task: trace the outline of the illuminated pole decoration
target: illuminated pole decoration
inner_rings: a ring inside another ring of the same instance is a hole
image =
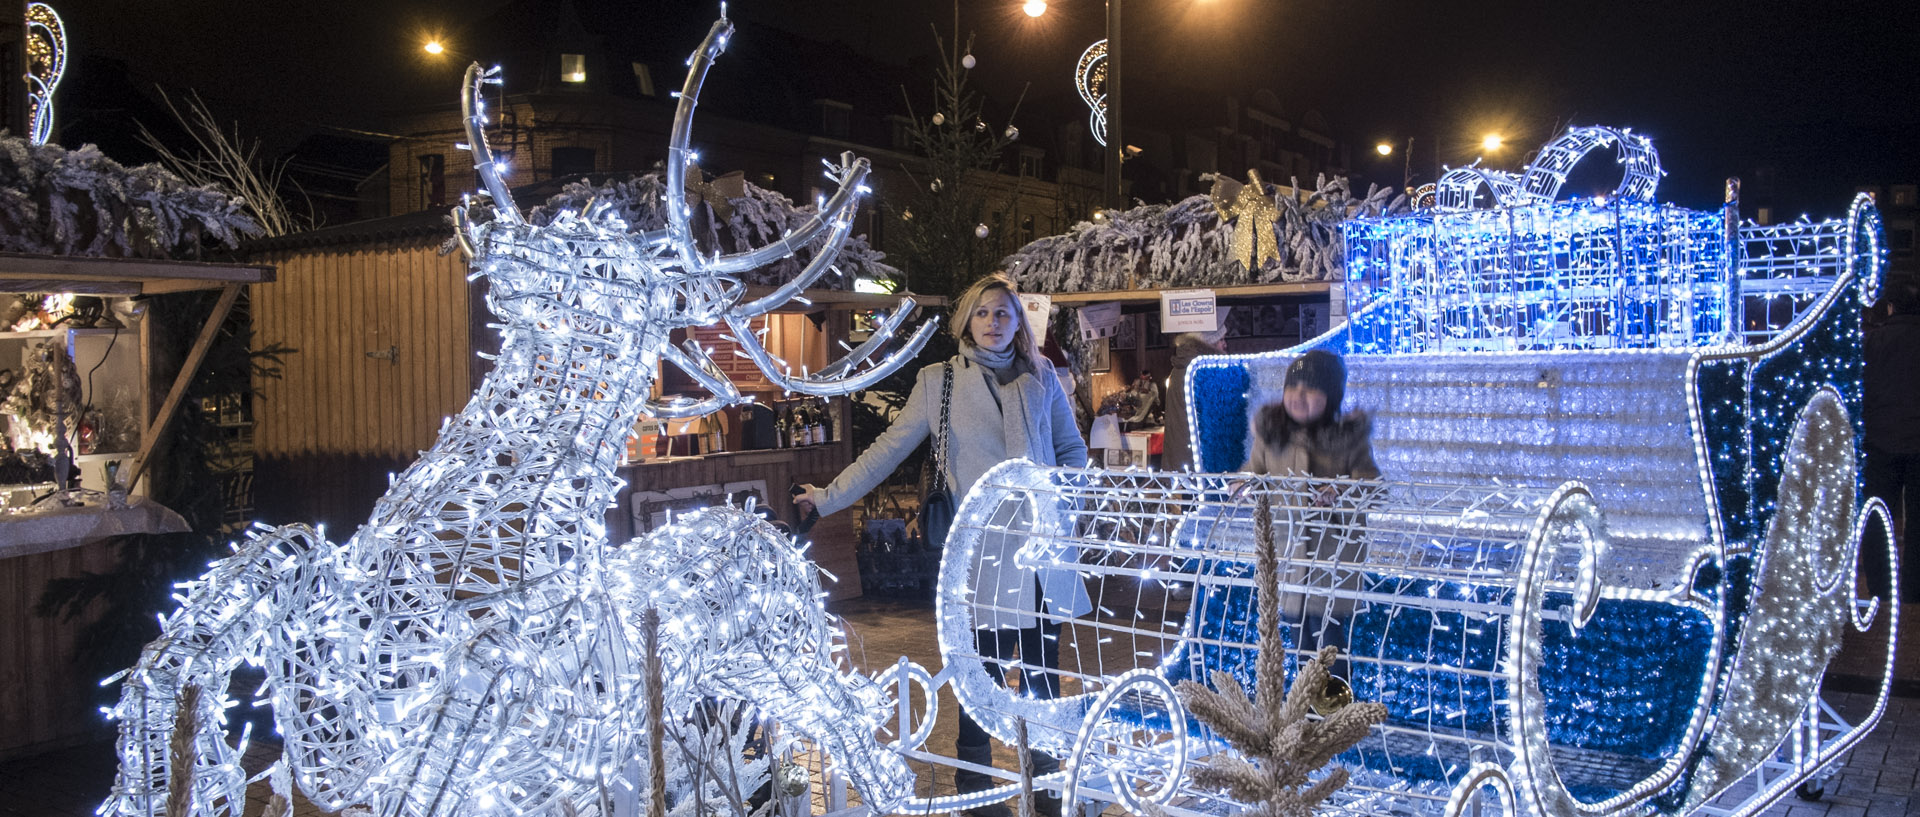
[[[67,53],[63,22],[51,6],[36,2],[28,5],[26,12],[26,42],[27,70],[25,78],[29,86],[29,141],[33,144],[44,144],[52,137],[54,118],[53,96],[63,75]]]
[[[916,354],[935,328],[928,321],[890,355],[874,359],[914,309],[906,298],[866,343],[820,371],[795,373],[766,350],[747,322],[792,300],[832,267],[864,191],[867,162],[847,154],[826,172],[835,189],[810,220],[770,246],[713,256],[695,247],[683,191],[692,116],[704,76],[733,30],[723,15],[694,54],[671,134],[666,230],[636,234],[603,203],[533,224],[512,204],[504,166],[487,147],[481,87],[501,81],[497,70],[469,69],[463,93],[467,137],[485,193],[455,209],[455,225],[499,322],[503,342],[493,370],[421,458],[395,478],[367,521],[340,547],[306,525],[256,529],[231,555],[182,588],[159,637],[121,678],[119,774],[102,814],[159,817],[178,799],[195,815],[237,814],[245,802],[242,752],[225,741],[228,675],[243,662],[262,667],[284,753],[277,767],[328,812],[365,804],[381,815],[631,815],[650,798],[646,758],[648,697],[668,706],[668,745],[703,742],[681,718],[709,698],[744,701],[781,725],[782,740],[806,739],[825,750],[878,810],[912,793],[912,773],[874,737],[887,714],[881,689],[863,676],[838,670],[816,569],[792,543],[748,510],[725,507],[691,513],[619,548],[609,547],[603,519],[622,483],[614,472],[638,416],[693,417],[742,399],[701,346],[669,344],[672,330],[725,322],[736,345],[780,388],[811,395],[842,395],[869,385]],[[795,253],[812,254],[797,277],[751,303],[738,276]],[[656,402],[648,397],[661,362],[678,367],[711,392],[705,399]],[[642,647],[649,610],[657,611],[662,688],[647,689]],[[705,786],[706,774],[669,775],[670,786]]]
[[[1094,140],[1102,146],[1107,146],[1106,98],[1107,66],[1107,41],[1103,39],[1092,44],[1080,56],[1075,69],[1075,86],[1080,96],[1090,109],[1089,127]]]

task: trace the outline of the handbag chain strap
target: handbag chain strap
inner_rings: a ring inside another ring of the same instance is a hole
[[[936,427],[933,453],[935,472],[930,484],[929,492],[946,490],[945,468],[948,457],[947,450],[950,420],[950,405],[954,374],[952,365],[949,360],[943,367],[942,401],[939,422]]]

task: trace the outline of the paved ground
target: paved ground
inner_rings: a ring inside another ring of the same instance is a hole
[[[1914,792],[1920,771],[1920,697],[1893,697],[1878,729],[1864,739],[1829,783],[1823,800],[1807,803],[1791,796],[1765,813],[1767,817],[1893,817],[1920,813],[1920,795]],[[83,817],[91,814],[111,782],[114,770],[111,743],[102,742],[0,765],[0,817]],[[838,606],[849,623],[855,661],[872,670],[904,654],[925,666],[938,666],[929,609],[912,605],[862,600]],[[1850,641],[1835,669],[1836,673],[1872,667],[1873,644]],[[1828,698],[1844,714],[1850,715],[1871,706],[1871,696],[1837,691]],[[1920,650],[1902,649],[1897,677],[1920,680]],[[954,726],[945,718],[927,745],[931,747],[951,747]],[[263,810],[266,794],[264,785],[253,787],[247,814],[253,817]],[[1902,617],[1909,630],[1920,623],[1914,617],[1920,606],[1909,606]],[[947,788],[945,780],[923,781],[923,793]],[[258,767],[271,761],[270,748],[256,751]],[[297,817],[322,814],[304,802],[297,811]],[[1907,683],[1899,691],[1912,695],[1917,684]],[[1012,768],[1011,758],[1000,758],[1000,768]]]

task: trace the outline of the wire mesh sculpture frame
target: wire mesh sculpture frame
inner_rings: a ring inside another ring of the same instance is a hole
[[[785,303],[829,269],[856,212],[868,164],[849,155],[826,173],[837,189],[807,224],[770,246],[712,257],[693,243],[684,199],[669,200],[667,230],[635,236],[603,206],[529,225],[514,205],[486,139],[481,87],[500,78],[475,64],[462,91],[468,138],[490,207],[469,200],[455,214],[461,240],[490,286],[488,305],[501,322],[502,352],[465,409],[444,424],[434,446],[394,480],[366,523],[339,548],[303,524],[258,531],[179,594],[180,605],[125,678],[119,706],[121,772],[102,813],[156,817],[182,796],[196,816],[240,812],[246,779],[224,734],[227,675],[242,662],[260,665],[286,751],[281,761],[308,798],[329,811],[362,804],[382,815],[523,814],[635,814],[643,795],[644,699],[657,694],[676,712],[707,696],[744,700],[826,750],[879,809],[912,788],[906,765],[874,741],[883,710],[877,686],[838,668],[814,566],[754,513],[723,508],[696,513],[614,550],[601,520],[621,484],[615,473],[626,439],[642,410],[661,417],[694,417],[741,398],[701,348],[668,343],[672,329],[725,322],[741,350],[783,389],[817,395],[843,394],[867,386],[916,354],[935,328],[929,321],[889,355],[874,359],[913,310],[906,299],[867,343],[819,372],[794,374],[747,330],[748,321]],[[672,133],[667,190],[682,191],[692,114],[704,76],[733,29],[723,17],[693,56]],[[810,248],[813,255],[798,277],[749,303],[735,274]],[[639,667],[642,612],[660,612],[665,688],[646,690]],[[661,403],[648,399],[660,363],[676,365],[712,393],[705,399]],[[204,689],[190,753],[173,754],[178,697],[188,686]]]

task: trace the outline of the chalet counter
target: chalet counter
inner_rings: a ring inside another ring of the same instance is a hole
[[[653,459],[624,466],[618,472],[627,484],[607,518],[609,541],[622,542],[644,534],[663,521],[665,514],[715,504],[729,496],[749,492],[771,506],[780,519],[791,522],[795,517],[788,486],[798,483],[827,484],[852,462],[851,444],[843,439],[829,443],[799,448],[727,452],[700,456]],[[855,554],[856,537],[851,512],[846,511],[821,519],[808,536],[814,544],[808,552],[817,564],[839,581],[822,578],[830,599],[856,598],[863,594]]]

